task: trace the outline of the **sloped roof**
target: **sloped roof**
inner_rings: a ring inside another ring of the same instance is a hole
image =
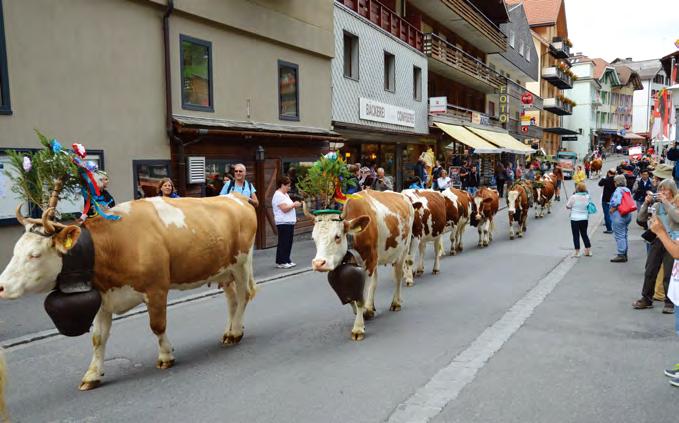
[[[594,64],[595,67],[593,77],[596,79],[602,79],[600,78],[604,75],[606,68],[611,65],[610,64],[601,58],[592,58],[594,59],[590,59]]]
[[[646,80],[651,79],[661,70],[661,63],[659,59],[654,59],[639,61],[630,61],[623,59],[617,59],[613,61],[613,64],[623,64],[627,66],[637,73],[642,80]]]
[[[527,15],[528,21],[531,26],[538,25],[552,24],[557,22],[559,13],[563,0],[506,0],[507,4],[513,5],[522,2],[524,6]]]
[[[638,73],[633,70],[628,66],[623,64],[618,63],[613,65],[617,73],[620,80],[621,85],[625,86],[632,82],[636,91],[643,88]]]

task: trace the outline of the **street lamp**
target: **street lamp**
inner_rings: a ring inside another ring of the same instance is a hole
[[[263,161],[265,158],[265,152],[264,148],[260,145],[259,145],[256,150],[256,152],[255,157],[257,161]]]

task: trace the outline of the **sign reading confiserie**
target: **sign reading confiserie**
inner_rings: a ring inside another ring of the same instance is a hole
[[[359,98],[360,109],[359,114],[360,119],[402,126],[415,127],[415,111],[379,102],[365,98]]]

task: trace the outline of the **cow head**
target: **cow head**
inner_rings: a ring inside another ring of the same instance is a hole
[[[507,197],[507,203],[508,211],[510,214],[514,214],[516,212],[518,200],[520,194],[518,188],[508,192]]]
[[[348,243],[347,236],[358,234],[366,228],[371,220],[369,216],[363,215],[353,219],[344,220],[340,215],[326,215],[316,216],[312,237],[316,246],[316,255],[312,262],[312,268],[314,271],[325,272],[331,271],[340,265],[348,249]]]
[[[0,276],[0,299],[16,299],[28,293],[39,293],[49,291],[55,287],[57,277],[63,268],[62,256],[75,245],[80,234],[80,227],[72,225],[67,226],[48,221],[50,209],[46,210],[41,221],[20,216],[20,205],[17,209],[17,219],[25,228],[25,232],[15,245],[13,255],[9,263]]]

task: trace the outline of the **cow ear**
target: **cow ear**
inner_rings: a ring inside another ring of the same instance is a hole
[[[344,227],[345,233],[349,233],[353,235],[357,234],[363,231],[369,224],[371,220],[369,216],[363,215],[356,218],[349,220],[344,221]]]
[[[69,250],[74,247],[77,242],[81,232],[81,229],[77,226],[73,225],[69,225],[60,231],[53,237],[53,241],[55,246],[60,253],[65,253]]]

